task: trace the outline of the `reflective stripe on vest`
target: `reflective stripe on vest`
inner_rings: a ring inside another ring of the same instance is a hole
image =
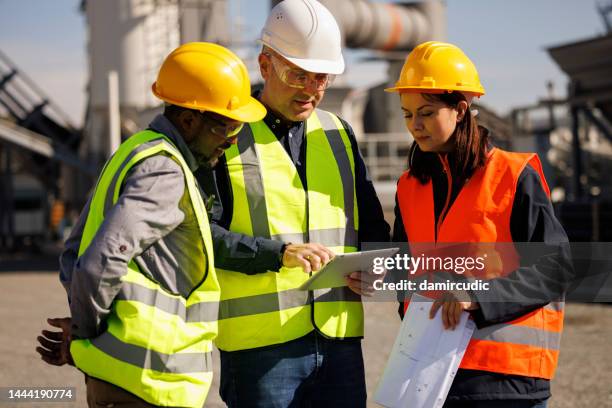
[[[488,243],[499,250],[497,254],[501,265],[495,272],[495,276],[504,276],[519,267],[519,254],[507,244],[512,242],[510,220],[516,185],[523,169],[530,163],[538,172],[544,189],[549,192],[538,157],[534,154],[510,153],[496,148],[492,150],[485,167],[477,170],[463,187],[438,227],[437,236],[432,182],[422,184],[407,172],[402,175],[398,183],[398,202],[411,248],[431,247],[433,243]],[[553,302],[512,321],[476,330],[461,363],[461,368],[552,379],[556,367],[563,323],[563,302]],[[487,274],[486,279],[494,277]]]
[[[319,242],[337,253],[354,252],[358,243],[358,222],[355,191],[353,152],[349,138],[339,119],[328,112],[318,110],[310,116],[305,125],[307,191],[303,186],[295,166],[282,145],[263,121],[245,127],[238,139],[238,143],[226,151],[227,165],[233,197],[233,211],[230,231],[294,243]],[[230,351],[248,349],[281,343],[304,336],[315,327],[327,336],[338,338],[363,336],[363,312],[360,297],[345,287],[319,291],[312,293],[296,290],[308,277],[300,268],[283,268],[278,272],[270,272],[254,275],[218,269],[219,280],[222,288],[219,321],[220,328],[216,343],[221,350]]]
[[[184,173],[186,186],[204,245],[206,263],[205,270],[193,271],[202,280],[187,298],[171,293],[141,273],[134,261],[130,262],[126,275],[121,278],[122,286],[115,298],[106,321],[107,330],[96,338],[75,340],[71,343],[71,353],[77,367],[89,375],[116,385],[155,405],[166,406],[202,407],[212,382],[212,367],[211,363],[212,341],[217,333],[217,320],[219,300],[219,287],[212,258],[213,250],[207,214],[193,174],[180,153],[167,137],[152,131],[144,131],[134,135],[124,142],[105,166],[95,188],[79,249],[79,256],[87,249],[104,219],[105,214],[117,202],[125,176],[135,164],[149,157],[160,154],[168,155],[180,165]]]

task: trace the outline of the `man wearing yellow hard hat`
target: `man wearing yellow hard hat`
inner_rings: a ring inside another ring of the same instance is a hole
[[[164,113],[156,117],[146,129],[125,140],[106,164],[61,256],[60,278],[68,293],[72,319],[51,319],[50,324],[63,328],[64,338],[71,333],[70,352],[60,350],[62,333],[43,332],[38,351],[48,363],[60,365],[68,358],[86,375],[88,405],[92,407],[117,405],[134,407],[159,406],[202,407],[212,382],[212,342],[217,334],[217,316],[220,297],[207,211],[193,173],[200,166],[210,167],[215,164],[226,148],[234,144],[243,123],[260,120],[266,113],[264,106],[252,97],[247,69],[241,60],[225,47],[209,43],[187,43],[175,49],[164,61],[152,89],[153,93],[166,103]]]
[[[357,251],[364,241],[388,242],[389,229],[351,128],[343,119],[318,107],[334,77],[344,71],[340,30],[332,14],[317,0],[284,0],[273,7],[261,33],[262,50],[258,60],[265,87],[254,95],[266,106],[268,113],[262,120],[243,126],[237,144],[228,149],[214,170],[222,206],[212,217],[231,234],[239,234],[243,249],[239,255],[215,256],[221,291],[218,338],[214,342],[221,351],[221,397],[229,407],[289,407],[296,406],[360,408],[366,406],[366,390],[361,343],[364,327],[361,294],[369,288],[367,275],[355,270],[345,287],[302,292],[297,288],[310,277],[307,272],[319,269],[329,258],[328,250],[338,254]],[[288,255],[299,251],[306,264],[302,270],[282,262]],[[257,237],[270,239],[277,245],[262,248]],[[309,249],[318,245],[328,249],[315,252]]]
[[[485,94],[476,68],[470,59],[456,45],[432,41],[418,45],[408,56],[395,86],[387,91],[398,92],[407,128],[415,139],[408,156],[408,169],[398,181],[393,242],[408,242],[412,251],[418,254],[415,245],[428,245],[469,243],[470,250],[486,248],[485,256],[493,254],[495,259],[482,271],[471,271],[471,279],[487,279],[489,291],[463,293],[447,292],[436,298],[429,313],[432,318],[439,309],[446,328],[455,328],[463,310],[468,310],[477,325],[455,377],[444,407],[461,408],[509,407],[518,408],[544,408],[550,395],[550,382],[557,365],[563,321],[563,297],[573,272],[567,246],[568,238],[554,214],[541,164],[536,154],[510,152],[494,147],[488,130],[478,125],[470,107],[473,98]],[[534,248],[547,248],[549,253],[532,253]],[[519,246],[515,243],[530,243]]]

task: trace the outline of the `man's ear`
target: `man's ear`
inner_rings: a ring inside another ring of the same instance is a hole
[[[456,108],[458,113],[457,116],[457,123],[461,122],[464,118],[466,114],[468,111],[469,106],[467,102],[463,100],[457,104],[457,108]]]
[[[258,57],[258,61],[261,75],[264,80],[264,81],[268,80],[270,75],[271,75],[271,69],[273,69],[272,64],[271,57],[262,53],[260,53]]]
[[[196,132],[199,122],[196,114],[192,111],[186,110],[182,110],[177,116],[177,124],[180,132],[186,141],[188,142],[192,140]]]

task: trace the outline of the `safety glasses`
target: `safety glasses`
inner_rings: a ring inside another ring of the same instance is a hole
[[[299,68],[291,67],[288,65],[278,57],[272,54],[265,54],[270,57],[274,70],[283,83],[293,88],[304,89],[310,82],[314,83],[317,91],[322,91],[328,88],[333,81],[336,75],[321,73],[314,73],[303,70]]]
[[[201,113],[207,123],[208,122],[210,125],[210,129],[211,133],[221,137],[231,138],[235,136],[240,132],[243,127],[244,123],[229,125],[214,117],[207,112],[201,112]]]

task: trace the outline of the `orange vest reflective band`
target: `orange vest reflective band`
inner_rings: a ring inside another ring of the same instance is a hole
[[[432,182],[422,184],[407,171],[399,178],[397,195],[401,214],[412,252],[422,243],[433,247],[432,243],[477,243],[506,244],[497,246],[501,267],[495,272],[496,276],[504,276],[519,266],[519,254],[506,243],[512,242],[510,221],[516,186],[521,172],[529,164],[538,171],[544,190],[549,192],[538,156],[531,153],[511,153],[496,148],[491,151],[485,166],[477,170],[464,186],[451,206],[444,209],[442,221],[436,224]],[[557,366],[561,332],[563,327],[563,302],[553,302],[512,321],[475,330],[459,368],[551,379]],[[451,186],[451,174],[447,163],[442,159]],[[486,279],[493,277],[487,273]]]

